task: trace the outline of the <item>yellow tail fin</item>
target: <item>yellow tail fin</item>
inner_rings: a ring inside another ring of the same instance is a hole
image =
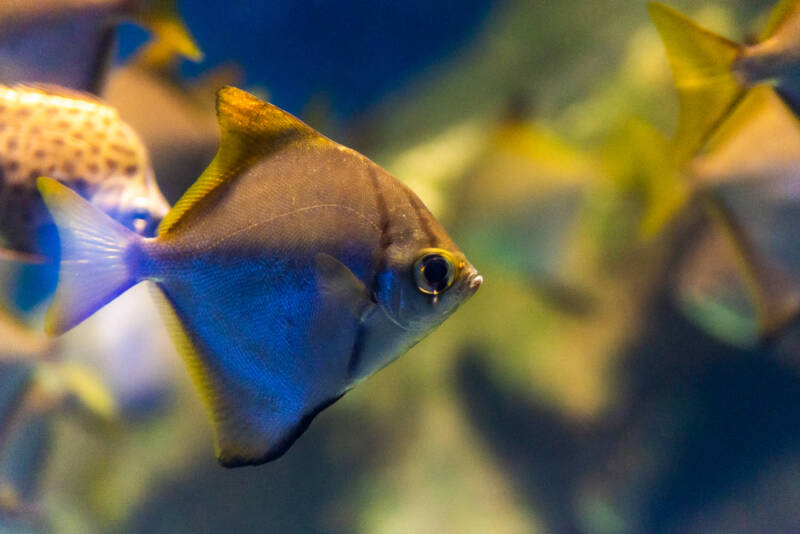
[[[701,27],[675,10],[663,4],[655,2],[649,4],[650,16],[659,32],[664,43],[673,74],[674,82],[679,94],[680,108],[679,121],[673,141],[678,165],[685,163],[702,147],[719,124],[732,109],[745,92],[745,87],[737,78],[731,67],[741,51],[741,46]]]

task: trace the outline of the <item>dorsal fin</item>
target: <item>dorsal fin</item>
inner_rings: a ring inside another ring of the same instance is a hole
[[[163,220],[158,231],[158,237],[168,234],[178,221],[199,202],[217,188],[238,176],[242,170],[272,152],[276,152],[288,144],[300,142],[311,144],[332,142],[292,115],[246,92],[228,85],[217,92],[217,116],[221,134],[219,149],[213,161],[196,182],[189,188]]]

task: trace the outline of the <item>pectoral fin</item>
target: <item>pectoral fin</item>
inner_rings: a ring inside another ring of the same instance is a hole
[[[332,256],[324,253],[318,253],[315,257],[315,264],[318,282],[322,293],[328,298],[343,304],[359,321],[363,321],[371,315],[378,307],[366,287],[347,266]]]

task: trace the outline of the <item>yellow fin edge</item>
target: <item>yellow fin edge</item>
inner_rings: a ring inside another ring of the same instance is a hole
[[[154,283],[148,283],[148,288],[161,315],[171,339],[177,351],[185,363],[191,379],[200,394],[203,404],[210,419],[216,436],[218,431],[217,422],[215,415],[215,396],[211,377],[200,355],[197,351],[192,340],[174,306],[162,288]],[[215,454],[219,457],[219,440],[215,438]]]

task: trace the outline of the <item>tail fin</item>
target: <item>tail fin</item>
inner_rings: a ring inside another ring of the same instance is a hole
[[[57,226],[61,245],[61,261],[58,287],[53,301],[47,315],[45,327],[48,333],[59,334],[75,326],[133,285],[137,280],[126,261],[131,245],[141,242],[142,238],[113,220],[70,189],[49,178],[38,178],[38,188]]]
[[[683,164],[701,149],[718,125],[733,108],[745,92],[745,87],[732,70],[733,65],[740,53],[741,46],[703,28],[670,7],[653,1],[649,6],[649,13],[663,40],[672,70],[675,85],[679,93],[680,111],[678,126],[673,140],[678,164]]]

